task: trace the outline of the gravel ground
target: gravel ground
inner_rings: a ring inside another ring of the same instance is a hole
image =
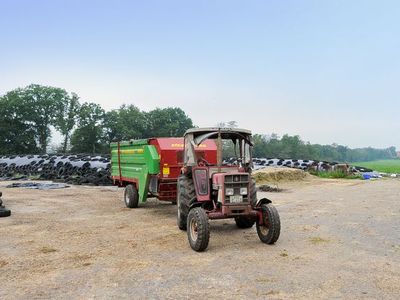
[[[0,299],[77,298],[150,298],[154,299],[227,298],[314,299],[318,298],[377,299],[400,299],[400,179],[371,181],[311,179],[300,183],[282,184],[284,193],[258,193],[272,199],[280,214],[282,226],[281,236],[275,246],[260,243],[254,228],[245,230],[237,229],[232,220],[211,221],[211,237],[208,251],[196,254],[188,245],[186,233],[177,229],[175,214],[176,206],[152,199],[138,209],[125,209],[122,200],[123,190],[112,187],[91,187],[73,186],[67,189],[45,191],[24,189],[5,189],[6,182],[0,182],[4,203],[12,212],[12,217],[0,218]]]

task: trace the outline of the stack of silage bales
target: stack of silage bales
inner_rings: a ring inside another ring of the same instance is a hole
[[[260,169],[268,166],[277,167],[286,167],[300,169],[304,170],[325,171],[331,171],[337,169],[334,167],[340,164],[336,162],[319,161],[317,160],[295,159],[269,158],[253,158],[254,169]],[[367,168],[355,166],[349,166],[349,172],[371,172],[372,170]],[[229,158],[224,161],[224,163],[234,165],[238,164],[236,158]]]
[[[18,179],[29,178],[50,180],[75,184],[106,185],[111,184],[110,175],[110,155],[79,155],[22,155],[4,156],[0,157],[0,179]]]
[[[2,198],[2,192],[0,192],[0,217],[7,217],[11,215],[11,211],[4,206],[3,203],[1,196]]]

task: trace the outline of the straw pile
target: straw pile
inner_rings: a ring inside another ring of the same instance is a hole
[[[252,172],[252,176],[255,180],[257,185],[270,183],[274,183],[288,181],[296,181],[303,180],[307,177],[307,173],[305,171],[298,169],[287,168],[281,167],[267,167]]]

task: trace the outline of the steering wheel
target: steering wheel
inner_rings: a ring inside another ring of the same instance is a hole
[[[208,166],[210,165],[208,161],[207,160],[203,158],[199,158],[197,161],[198,165],[201,166]]]

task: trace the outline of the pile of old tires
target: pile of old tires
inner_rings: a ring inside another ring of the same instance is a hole
[[[0,217],[7,217],[11,215],[11,211],[9,209],[5,208],[5,205],[4,207],[3,202],[1,196],[2,198],[2,192],[0,192]]]
[[[11,156],[0,156],[0,180],[36,179],[50,180],[58,182],[63,182],[72,184],[103,185],[111,185],[110,172],[111,165],[109,155],[17,155]]]

